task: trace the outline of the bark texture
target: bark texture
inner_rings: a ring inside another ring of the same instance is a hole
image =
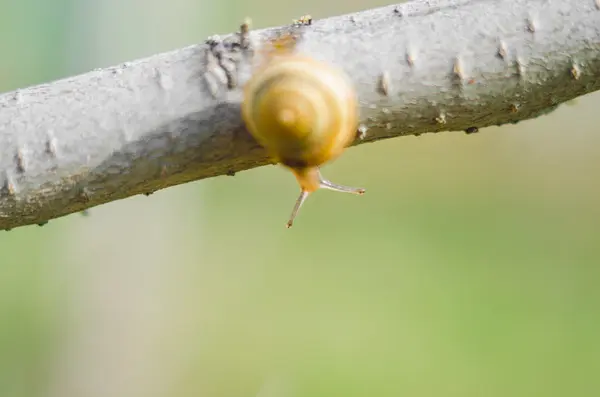
[[[421,0],[300,24],[213,37],[200,44],[89,73],[0,95],[0,229],[36,224],[111,201],[199,179],[234,173],[271,163],[262,148],[248,135],[240,116],[241,89],[262,44],[285,32],[298,37],[298,50],[342,67],[355,82],[361,105],[361,133],[355,144],[405,135],[457,130],[474,132],[483,127],[517,122],[546,114],[565,101],[600,89],[600,5],[594,0]]]

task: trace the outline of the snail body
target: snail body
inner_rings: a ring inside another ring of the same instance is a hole
[[[310,193],[322,188],[348,193],[363,194],[365,189],[337,185],[323,178],[319,170],[320,166],[340,156],[347,146],[355,139],[358,121],[358,99],[349,78],[341,71],[327,64],[306,56],[294,54],[273,57],[256,71],[244,87],[244,98],[242,104],[242,115],[249,131],[276,161],[291,170],[296,177],[301,189],[301,193],[297,200],[287,226],[291,227],[300,208]]]

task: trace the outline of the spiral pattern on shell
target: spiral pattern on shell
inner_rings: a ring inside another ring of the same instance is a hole
[[[302,168],[317,167],[337,157],[354,140],[358,119],[358,101],[350,80],[342,71],[314,59],[297,55],[287,55],[273,60],[255,73],[244,87],[244,98],[242,104],[242,114],[248,130],[275,160],[291,168]]]

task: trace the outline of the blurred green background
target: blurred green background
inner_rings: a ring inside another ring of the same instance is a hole
[[[488,128],[470,137],[461,132],[395,139],[353,148],[324,171],[332,181],[368,188],[363,198],[323,191],[309,199],[292,230],[283,228],[299,189],[292,175],[278,167],[268,167],[184,185],[91,209],[89,218],[76,214],[39,226],[19,228],[0,236],[0,396],[5,397],[322,396],[588,396],[598,390],[600,363],[600,277],[600,212],[598,108],[600,93],[583,97],[545,117],[511,126]],[[308,12],[317,18],[384,5],[386,1],[304,2],[172,0],[166,3],[137,0],[19,0],[0,3],[0,92],[29,86],[200,42],[210,34],[231,32],[248,15],[256,28],[284,24]]]

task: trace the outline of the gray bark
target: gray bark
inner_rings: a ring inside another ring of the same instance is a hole
[[[247,133],[240,116],[241,87],[250,74],[254,50],[280,32],[292,32],[300,38],[298,50],[342,67],[355,82],[361,104],[361,137],[356,144],[405,135],[457,130],[474,132],[483,127],[517,122],[546,114],[565,101],[600,89],[600,6],[596,0],[433,0],[418,1],[320,20],[306,26],[292,25],[250,32],[250,49],[243,34],[232,34],[197,45],[38,86],[0,94],[0,229],[38,223],[111,201],[195,180],[233,173],[271,163],[264,151]]]

